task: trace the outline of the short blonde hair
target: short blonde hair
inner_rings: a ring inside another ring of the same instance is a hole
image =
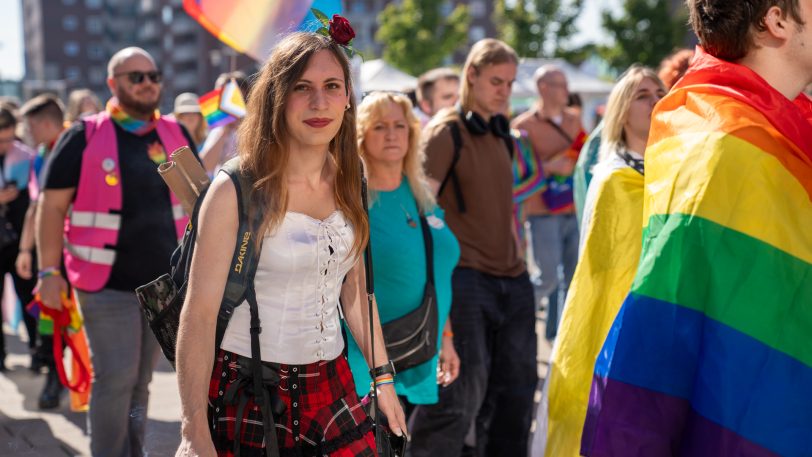
[[[649,79],[655,82],[664,92],[667,90],[655,71],[647,67],[635,64],[622,75],[613,88],[608,99],[604,118],[604,125],[601,138],[601,146],[599,154],[599,163],[611,157],[611,152],[626,146],[624,127],[628,119],[630,106],[637,88],[644,79]]]
[[[412,102],[404,95],[386,92],[373,92],[363,99],[358,107],[357,124],[357,133],[359,153],[367,161],[364,139],[367,131],[379,120],[384,117],[384,114],[390,103],[394,103],[402,109],[409,128],[409,141],[407,151],[403,161],[403,171],[408,181],[419,208],[424,213],[432,211],[436,206],[436,200],[428,185],[428,181],[424,170],[425,154],[418,146],[420,138],[421,128],[420,122],[413,112]]]
[[[460,87],[460,100],[464,111],[471,110],[472,101],[468,79],[469,68],[473,68],[477,73],[484,67],[488,65],[508,63],[512,63],[518,65],[519,59],[515,51],[508,45],[502,41],[490,38],[486,38],[475,43],[472,47],[466,59],[461,75],[462,79]]]

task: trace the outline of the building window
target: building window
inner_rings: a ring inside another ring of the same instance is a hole
[[[173,12],[172,7],[167,5],[162,8],[161,14],[164,25],[168,25],[171,24],[173,17]]]
[[[102,0],[85,0],[85,4],[88,9],[97,9],[101,8],[102,4]]]
[[[473,18],[481,18],[487,16],[487,9],[484,0],[474,0],[469,3],[469,9],[470,13]]]
[[[73,41],[69,41],[64,44],[64,52],[66,56],[70,57],[74,57],[78,55],[80,51],[80,46],[77,42]]]
[[[168,52],[172,50],[173,44],[173,39],[172,35],[165,35],[163,38],[163,46],[164,50]]]
[[[92,60],[96,60],[96,61],[105,59],[105,52],[103,47],[99,44],[95,43],[88,44],[88,58]]]
[[[92,16],[87,18],[86,23],[86,28],[88,33],[93,34],[101,34],[103,31],[103,23],[100,17],[96,16]]]
[[[91,84],[99,84],[103,83],[106,79],[106,69],[99,67],[91,67],[88,73],[88,78]]]
[[[77,81],[82,78],[81,77],[81,71],[80,67],[72,66],[65,69],[65,78],[70,81]]]
[[[470,42],[475,42],[480,40],[486,37],[486,32],[483,26],[472,26],[469,30],[469,38]]]
[[[79,22],[76,16],[71,15],[63,16],[62,23],[64,30],[69,31],[74,31],[78,29]]]

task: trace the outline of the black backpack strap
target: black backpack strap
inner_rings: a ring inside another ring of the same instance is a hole
[[[237,239],[222,304],[218,316],[216,339],[216,347],[219,348],[229,321],[235,308],[244,301],[248,302],[250,317],[251,354],[252,364],[253,392],[256,402],[260,407],[263,419],[263,431],[266,447],[266,456],[271,457],[279,457],[278,441],[270,396],[263,384],[261,351],[259,337],[262,330],[254,286],[254,281],[262,245],[262,236],[259,232],[261,226],[263,212],[257,208],[252,212],[248,209],[252,207],[252,180],[239,170],[239,158],[234,158],[225,163],[222,169],[231,178],[237,193],[239,222]]]
[[[236,242],[228,276],[222,304],[219,310],[215,343],[217,348],[220,346],[227,326],[235,308],[245,301],[248,285],[252,284],[258,263],[262,237],[255,240],[256,234],[262,221],[262,211],[256,211],[248,217],[251,204],[252,181],[239,170],[239,159],[235,158],[225,163],[222,169],[230,178],[235,187],[237,196],[239,222]]]
[[[451,121],[447,123],[452,136],[454,151],[452,161],[449,169],[441,183],[437,193],[438,197],[441,195],[449,180],[453,181],[456,201],[457,201],[458,211],[461,213],[465,213],[466,209],[464,200],[458,178],[455,169],[461,155],[462,141],[458,123],[455,121]]]

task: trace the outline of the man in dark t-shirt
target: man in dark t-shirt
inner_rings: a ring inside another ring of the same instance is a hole
[[[114,96],[108,103],[106,111],[73,126],[58,141],[44,171],[36,230],[39,259],[39,289],[44,306],[61,309],[60,294],[66,291],[66,283],[60,273],[60,259],[64,250],[66,271],[82,310],[94,374],[88,417],[92,455],[143,455],[149,382],[160,351],[156,341],[139,309],[134,289],[167,272],[171,254],[177,245],[185,220],[185,215],[156,170],[176,147],[194,144],[186,131],[173,120],[160,116],[156,111],[161,95],[161,76],[151,56],[141,48],[126,48],[113,56],[108,66],[108,86]]]

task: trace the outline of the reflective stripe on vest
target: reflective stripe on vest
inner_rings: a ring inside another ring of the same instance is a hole
[[[98,248],[86,246],[79,246],[66,243],[65,246],[68,252],[69,252],[74,256],[84,261],[101,265],[112,266],[115,260],[116,254],[115,250],[112,249]]]
[[[83,211],[72,211],[70,217],[70,223],[72,227],[79,227],[96,228],[114,230],[119,230],[121,225],[121,216],[118,214]]]
[[[173,218],[176,222],[177,221],[186,217],[188,217],[187,216],[183,207],[181,204],[175,204],[172,206]]]

